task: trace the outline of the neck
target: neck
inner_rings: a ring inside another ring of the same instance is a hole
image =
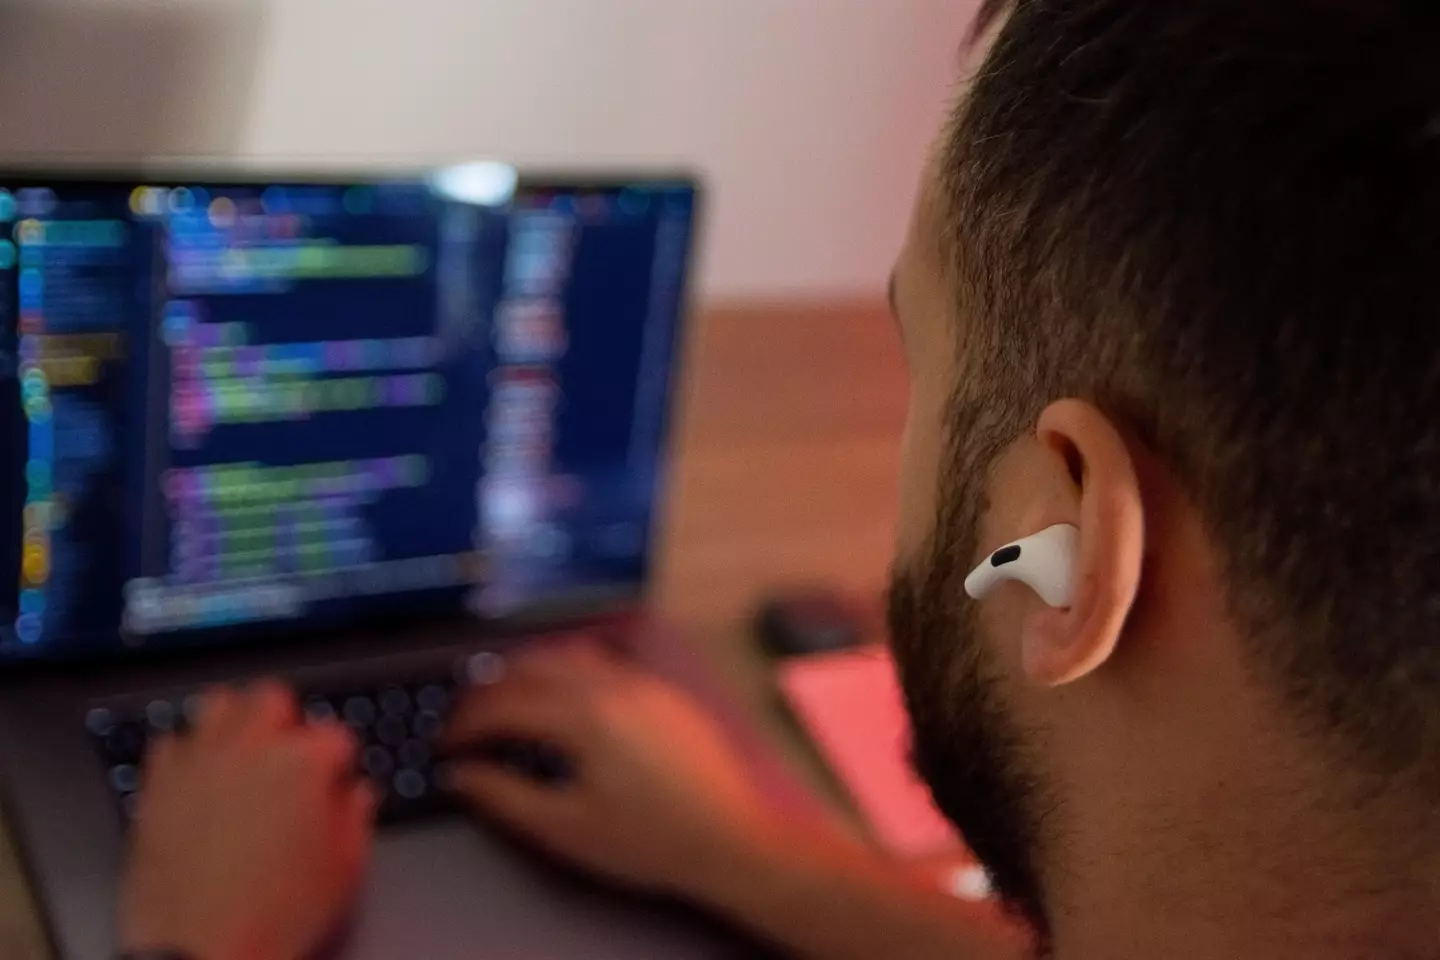
[[[1397,829],[1387,848],[1369,848],[1341,832],[1352,827],[1320,814],[1296,812],[1294,800],[1279,790],[1268,795],[1217,779],[1207,790],[1126,800],[1097,806],[1091,816],[1107,828],[1067,835],[1062,870],[1051,871],[1048,886],[1056,960],[1133,957],[1140,958],[1264,957],[1285,960],[1440,958],[1440,858],[1434,845],[1404,849],[1406,831]],[[1369,811],[1383,822],[1402,822],[1388,812]]]
[[[1057,815],[1046,882],[1057,960],[1132,957],[1393,960],[1440,959],[1440,808],[1416,802],[1392,783],[1361,784],[1338,774],[1323,749],[1309,747],[1293,730],[1275,730],[1276,706],[1262,701],[1241,676],[1198,686],[1193,702],[1134,702],[1122,728],[1139,732],[1118,743],[1065,743],[1073,758],[1065,807]],[[1217,702],[1205,702],[1209,691],[1224,692]]]

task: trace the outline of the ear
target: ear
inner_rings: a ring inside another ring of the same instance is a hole
[[[1125,441],[1112,422],[1092,404],[1076,400],[1064,400],[1047,407],[1037,423],[1037,439],[1047,455],[1056,459],[1069,476],[1077,514],[1074,523],[1080,529],[1075,594],[1069,609],[1042,609],[1027,616],[1022,633],[1022,665],[1032,682],[1052,687],[1073,682],[1102,666],[1113,654],[1138,593],[1144,554],[1144,512],[1138,477]]]

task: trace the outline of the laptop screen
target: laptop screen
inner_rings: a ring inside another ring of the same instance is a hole
[[[636,594],[649,571],[649,533],[660,476],[697,193],[687,181],[527,184],[502,167],[474,165],[416,178],[367,182],[0,178],[0,661],[80,657],[368,620],[379,614],[469,613],[484,618]]]

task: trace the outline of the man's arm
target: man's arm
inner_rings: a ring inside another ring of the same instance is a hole
[[[734,868],[693,888],[691,900],[807,960],[873,960],[880,957],[903,957],[909,960],[967,960],[973,958],[1022,958],[1030,956],[1030,943],[1022,930],[991,905],[961,901],[903,868],[829,831],[804,832],[801,828],[788,828],[774,834],[756,837],[737,850]]]
[[[348,909],[362,875],[372,833],[373,790],[354,776],[356,743],[350,731],[336,723],[304,724],[292,693],[272,683],[242,691],[217,691],[206,698],[197,727],[184,739],[163,738],[147,758],[140,813],[132,834],[122,891],[117,948],[122,954],[183,956],[191,960],[302,960],[327,938]]]
[[[565,752],[576,769],[574,779],[562,786],[547,786],[492,765],[465,762],[452,770],[454,783],[479,812],[499,820],[558,857],[629,887],[685,899],[807,960],[1023,958],[1029,952],[1025,934],[993,908],[956,899],[835,830],[787,824],[770,809],[711,718],[693,700],[655,678],[586,651],[545,652],[516,663],[502,683],[478,692],[459,706],[446,746],[460,754],[467,745],[501,737],[532,739]]]

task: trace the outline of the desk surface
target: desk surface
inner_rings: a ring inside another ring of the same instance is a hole
[[[778,710],[768,671],[748,640],[745,623],[760,593],[776,586],[822,583],[874,596],[882,586],[891,550],[896,494],[896,455],[907,395],[903,367],[893,328],[882,305],[862,305],[719,308],[704,315],[692,343],[680,424],[673,500],[663,530],[664,551],[657,597],[660,608],[695,638],[743,707],[773,734],[780,748],[808,777],[819,780],[824,775]],[[0,829],[0,956],[10,960],[47,960],[36,922],[5,837]]]

